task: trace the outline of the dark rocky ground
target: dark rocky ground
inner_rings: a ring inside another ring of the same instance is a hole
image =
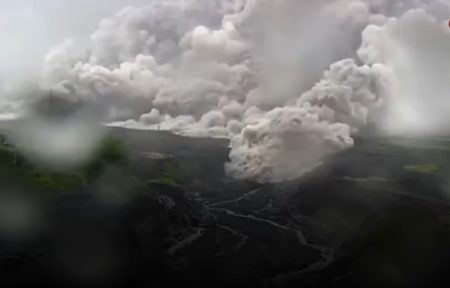
[[[59,287],[167,287],[192,285],[214,287],[433,287],[450,282],[450,214],[448,173],[450,169],[450,140],[443,138],[423,140],[397,138],[359,137],[354,148],[327,159],[320,167],[298,180],[280,184],[260,184],[229,179],[224,176],[223,165],[227,160],[227,142],[222,140],[185,138],[168,133],[117,129],[110,129],[110,136],[124,142],[128,152],[126,161],[109,165],[93,179],[62,193],[44,191],[14,180],[4,171],[0,174],[5,195],[18,195],[38,208],[36,229],[24,234],[0,233],[0,287],[51,285]]]

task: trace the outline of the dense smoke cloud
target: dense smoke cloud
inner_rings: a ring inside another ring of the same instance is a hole
[[[230,173],[238,177],[255,177],[263,181],[279,181],[295,178],[315,165],[325,155],[346,149],[353,145],[351,134],[367,124],[369,111],[374,110],[382,104],[383,89],[377,86],[383,75],[379,66],[357,66],[353,60],[348,59],[337,62],[325,73],[324,78],[309,91],[300,96],[295,104],[276,108],[259,116],[246,125],[241,134],[233,138],[231,155],[231,162],[227,167]]]
[[[59,1],[51,0],[23,0],[7,1],[0,1],[0,33],[2,41],[0,48],[0,119],[7,119],[15,117],[19,113],[23,112],[24,102],[28,102],[36,92],[39,81],[38,77],[43,64],[43,59],[49,48],[59,43],[69,36],[76,38],[78,43],[84,43],[84,39],[98,26],[99,19],[112,15],[120,9],[127,5],[144,5],[149,0],[78,0],[75,6],[74,1],[63,0]]]
[[[227,0],[155,1],[149,0],[145,6],[124,8],[112,17],[102,20],[97,30],[92,33],[88,42],[67,40],[52,49],[45,58],[41,86],[83,101],[99,108],[103,122],[132,128],[170,130],[184,135],[222,137],[231,139],[230,163],[225,166],[231,176],[268,181],[281,181],[298,177],[318,164],[325,156],[353,146],[352,135],[370,122],[375,122],[382,129],[397,133],[424,131],[440,132],[447,122],[450,102],[445,99],[448,84],[450,35],[443,21],[450,10],[449,0],[322,0],[318,1],[296,0]]]
[[[382,27],[370,26],[363,32],[363,43],[358,54],[368,63],[378,63],[385,66],[390,71],[393,84],[391,91],[391,96],[386,106],[387,114],[382,124],[391,133],[434,134],[449,132],[448,125],[450,121],[450,100],[448,96],[450,85],[448,78],[450,74],[450,60],[449,56],[450,46],[450,32],[446,24],[438,20],[423,10],[411,10],[398,19],[391,19]]]

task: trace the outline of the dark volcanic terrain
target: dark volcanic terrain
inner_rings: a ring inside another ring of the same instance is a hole
[[[95,173],[83,172],[80,181],[59,189],[52,185],[40,186],[17,174],[28,172],[3,165],[0,174],[7,199],[27,199],[40,213],[39,229],[28,234],[0,233],[0,287],[36,284],[94,287],[167,287],[192,285],[214,287],[364,287],[431,287],[450,279],[447,269],[450,265],[450,183],[447,176],[450,170],[450,140],[445,138],[421,139],[359,137],[355,147],[325,160],[318,168],[298,180],[279,184],[265,184],[229,179],[224,174],[223,165],[228,159],[228,142],[224,140],[184,138],[167,132],[140,131],[110,128],[108,137],[123,144],[127,151],[125,158],[114,161],[100,160]],[[6,153],[1,161],[11,161]]]

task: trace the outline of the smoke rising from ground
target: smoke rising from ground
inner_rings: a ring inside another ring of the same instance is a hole
[[[449,69],[450,36],[444,20],[450,13],[450,2],[442,0],[416,1],[396,0],[231,0],[213,1],[150,0],[142,7],[126,7],[110,18],[102,20],[87,42],[68,39],[49,51],[45,58],[41,86],[90,104],[97,108],[103,122],[131,128],[170,130],[184,135],[222,137],[231,139],[230,163],[226,165],[227,172],[234,177],[276,182],[296,178],[317,165],[326,156],[348,148],[354,144],[352,136],[369,123],[374,123],[382,129],[392,133],[440,133],[447,126],[450,102],[446,98]]]
[[[450,60],[449,56],[450,42],[450,31],[445,23],[438,20],[431,15],[422,10],[411,10],[401,17],[396,19],[391,19],[382,27],[370,26],[364,31],[362,47],[359,51],[360,56],[368,63],[380,63],[390,70],[393,83],[389,100],[386,106],[387,115],[383,123],[386,129],[391,133],[430,134],[448,133],[450,100],[448,98],[450,87],[448,80],[450,73]]]

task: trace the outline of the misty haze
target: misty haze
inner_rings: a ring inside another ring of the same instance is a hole
[[[450,287],[450,129],[450,0],[0,0],[0,209],[0,287],[434,287]]]

